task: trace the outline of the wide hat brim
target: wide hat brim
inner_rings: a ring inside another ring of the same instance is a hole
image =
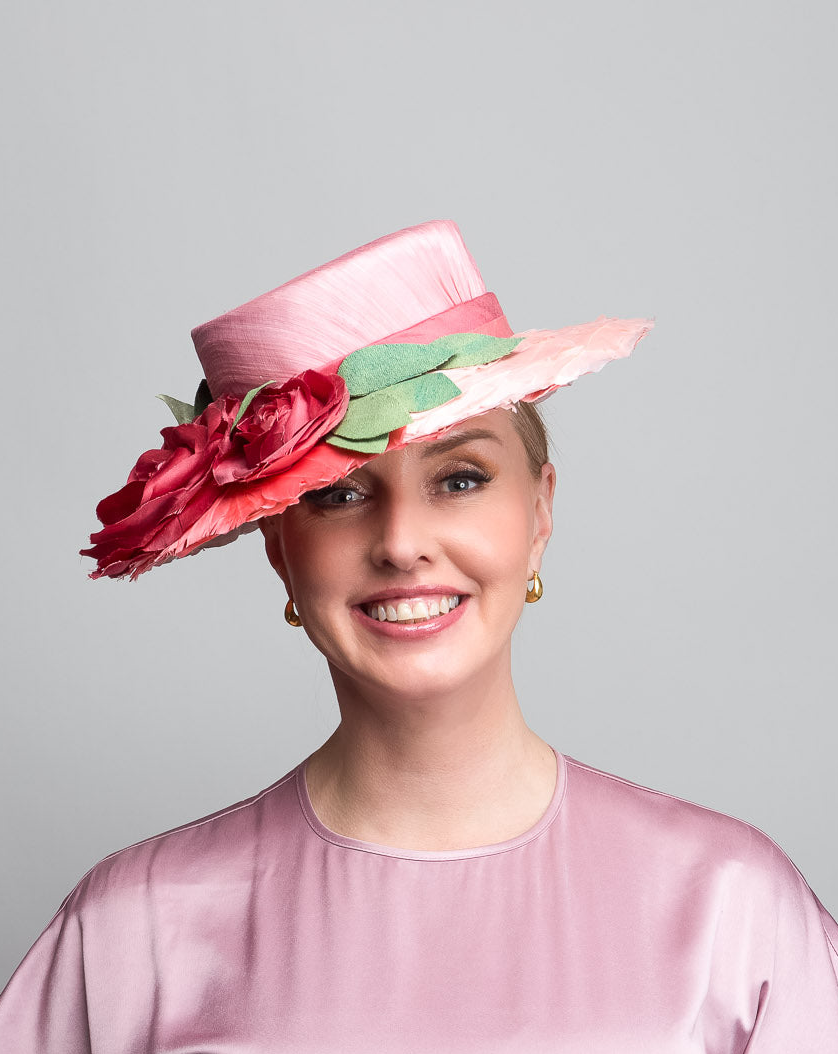
[[[412,442],[434,440],[458,424],[497,408],[512,408],[518,402],[537,402],[589,372],[598,372],[607,362],[628,356],[654,323],[649,319],[600,318],[593,322],[552,330],[527,330],[506,338],[507,353],[486,363],[426,371],[451,381],[457,394],[428,409],[410,412],[406,423],[388,432],[385,447],[374,453],[334,445],[335,411],[328,432],[290,452],[251,471],[230,472],[220,461],[219,450],[227,455],[246,421],[238,415],[242,401],[218,400],[193,422],[163,430],[164,449],[146,452],[138,461],[125,488],[101,502],[96,511],[105,527],[91,536],[91,547],[81,552],[98,560],[91,577],[136,578],[147,570],[205,548],[226,544],[242,533],[256,528],[259,519],[281,513],[307,492],[331,485],[384,451],[396,450]],[[166,491],[157,486],[162,466],[176,483]],[[263,411],[260,422],[270,416]]]

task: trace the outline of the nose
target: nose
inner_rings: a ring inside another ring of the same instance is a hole
[[[402,495],[391,494],[387,499],[380,502],[376,512],[370,544],[370,559],[376,567],[395,569],[404,572],[410,571],[419,566],[432,563],[438,550],[438,541],[435,537],[430,510],[419,500],[409,500]]]

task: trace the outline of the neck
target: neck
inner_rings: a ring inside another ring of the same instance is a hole
[[[516,697],[507,660],[502,669],[487,671],[478,683],[425,697],[398,698],[357,685],[332,668],[342,721],[330,739],[309,760],[306,776],[312,804],[322,823],[338,833],[372,842],[408,849],[449,850],[491,844],[512,838],[532,827],[547,808],[555,786],[556,766],[552,749],[527,727]]]

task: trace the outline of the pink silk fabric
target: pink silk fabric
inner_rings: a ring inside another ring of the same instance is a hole
[[[227,810],[114,854],[97,865],[74,889],[0,997],[0,1050],[9,1054],[408,1054],[562,1052],[566,1054],[826,1054],[838,1050],[838,929],[789,860],[769,838],[745,823],[635,785],[558,754],[558,782],[549,809],[532,829],[506,843],[452,852],[417,852],[378,846],[335,834],[321,825],[306,794],[304,763],[266,791]]]
[[[316,369],[355,350],[381,340],[383,334],[404,334],[454,307],[465,306],[461,330],[469,330],[469,303],[480,299],[486,292],[485,284],[456,224],[451,221],[430,221],[383,237],[347,253],[191,330],[193,341],[211,391],[217,396],[223,393],[240,395],[267,381],[282,383],[306,369]],[[422,342],[452,331],[440,327]]]
[[[506,318],[494,293],[487,292],[464,303],[455,305],[429,318],[374,342],[375,344],[396,343],[429,343],[441,336],[452,333],[467,332],[479,333],[500,337],[513,337],[513,331]]]

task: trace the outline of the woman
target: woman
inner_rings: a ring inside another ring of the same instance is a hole
[[[115,1052],[542,1051],[790,1054],[838,1049],[838,928],[779,848],[747,824],[607,775],[560,755],[523,721],[510,674],[510,638],[525,601],[537,602],[555,483],[542,426],[530,402],[630,351],[650,322],[607,320],[563,330],[513,334],[452,223],[430,223],[378,240],[198,328],[192,333],[206,375],[194,407],[170,401],[182,424],[164,431],[164,447],[142,455],[124,488],[98,506],[104,530],[93,536],[94,577],[137,574],[259,525],[271,563],[288,591],[286,621],[305,631],[328,661],[342,716],[337,730],[319,750],[275,785],[246,802],[115,854],[98,864],[73,890],[0,999],[0,1040],[17,1054]]]

